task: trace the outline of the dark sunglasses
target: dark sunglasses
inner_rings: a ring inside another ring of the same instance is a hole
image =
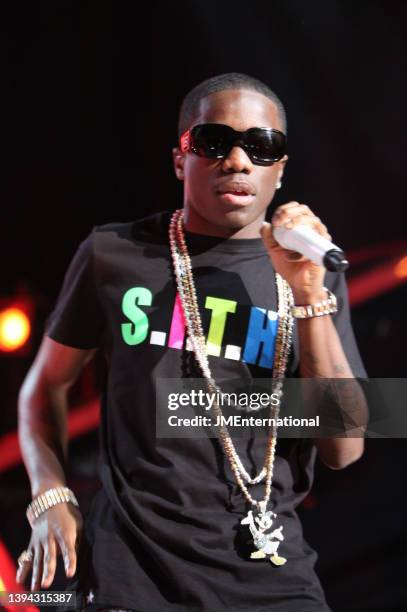
[[[242,132],[236,131],[228,125],[207,123],[195,126],[184,133],[180,139],[180,148],[182,152],[191,151],[201,157],[212,159],[219,159],[228,155],[233,147],[238,146],[242,148],[254,164],[268,166],[282,159],[285,153],[286,145],[286,136],[280,131],[265,127],[255,127]]]

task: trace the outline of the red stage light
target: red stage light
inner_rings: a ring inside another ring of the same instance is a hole
[[[407,276],[407,256],[404,256],[406,257],[401,258],[394,268],[394,273],[396,277],[401,278],[406,278]]]
[[[18,307],[9,307],[0,312],[0,351],[9,352],[20,349],[27,341],[31,332],[31,323],[25,311]]]

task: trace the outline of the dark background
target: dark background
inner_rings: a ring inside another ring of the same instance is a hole
[[[31,362],[67,266],[77,246],[94,225],[112,221],[123,221],[182,206],[182,188],[172,172],[171,149],[176,142],[177,111],[185,93],[203,79],[227,71],[245,72],[265,81],[281,98],[287,110],[289,155],[284,182],[272,206],[291,200],[305,202],[323,219],[337,242],[356,257],[348,277],[377,263],[373,257],[358,268],[358,253],[380,247],[383,260],[395,254],[397,245],[406,239],[404,193],[406,81],[405,41],[406,3],[391,1],[237,1],[179,0],[175,2],[14,2],[2,7],[2,76],[4,177],[2,181],[1,299],[28,294],[34,303],[34,335],[25,354],[0,356],[2,395],[1,432],[15,431],[17,390]],[[407,590],[404,576],[406,544],[405,513],[404,440],[368,440],[364,458],[341,473],[318,465],[313,493],[300,510],[307,539],[321,553],[317,568],[334,612],[395,611],[407,610]],[[371,376],[406,377],[404,315],[407,303],[406,284],[360,304],[351,314],[364,361]],[[23,513],[31,492],[23,467],[18,467],[1,474],[0,491],[3,513],[1,537],[15,559],[28,542],[29,530]],[[99,485],[94,475],[98,440],[94,431],[72,442],[71,483],[86,509],[90,494]]]

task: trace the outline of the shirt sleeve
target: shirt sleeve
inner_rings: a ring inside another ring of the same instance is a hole
[[[331,316],[339,336],[344,351],[354,376],[363,379],[367,378],[367,374],[360,355],[355,338],[351,322],[348,292],[344,273],[327,272],[325,278],[325,286],[333,292],[337,298],[338,312]]]
[[[99,347],[104,324],[102,309],[98,295],[97,284],[95,276],[94,253],[94,231],[80,244],[68,268],[54,308],[45,323],[45,334],[59,343],[79,349],[89,349]]]

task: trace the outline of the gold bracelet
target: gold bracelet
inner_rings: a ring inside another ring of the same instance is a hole
[[[31,527],[33,527],[35,520],[48,509],[60,503],[64,503],[69,502],[78,507],[80,506],[72,490],[67,487],[55,487],[48,490],[34,498],[27,508],[26,515]]]
[[[336,296],[328,289],[325,286],[323,289],[326,291],[328,296],[326,300],[322,300],[322,301],[315,304],[305,305],[293,305],[291,308],[291,315],[295,318],[303,319],[322,316],[335,313],[338,311],[337,302]]]

